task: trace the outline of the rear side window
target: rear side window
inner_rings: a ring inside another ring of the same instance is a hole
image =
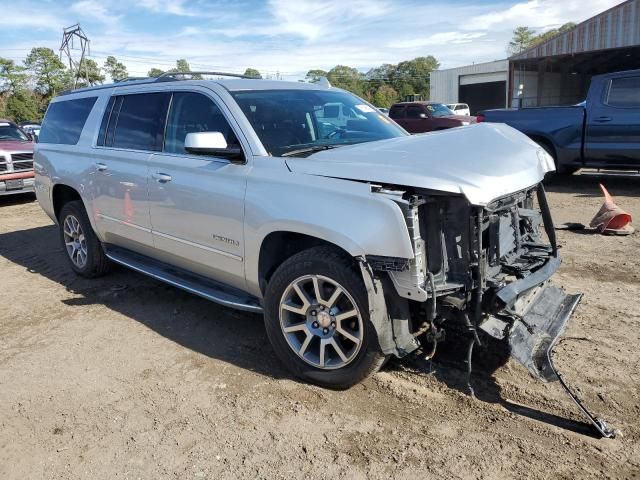
[[[401,118],[403,115],[404,106],[399,105],[395,105],[390,108],[389,112],[389,116],[392,118]]]
[[[640,107],[640,77],[628,77],[626,78],[618,78],[612,79],[610,86],[608,97],[606,102],[609,106],[620,107]]]
[[[78,99],[55,102],[50,105],[45,116],[38,139],[38,143],[46,143],[75,145],[78,141],[87,118],[97,98],[98,97],[88,97]]]
[[[139,150],[158,151],[162,150],[162,141],[170,93],[149,93],[145,94],[134,94],[118,96],[111,99],[104,114],[98,138],[98,145]]]

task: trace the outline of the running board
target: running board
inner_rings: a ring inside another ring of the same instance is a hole
[[[105,246],[105,255],[114,262],[136,271],[224,306],[240,310],[262,314],[263,310],[257,298],[243,291],[216,281],[161,262],[123,248],[112,246]]]

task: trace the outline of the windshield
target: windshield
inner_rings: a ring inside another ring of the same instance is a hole
[[[314,90],[256,90],[232,93],[266,149],[272,156],[279,156],[308,147],[313,154],[314,147],[329,147],[373,141],[409,135],[376,109],[371,107],[355,96],[346,92]]]
[[[25,141],[29,141],[28,137],[17,127],[9,123],[1,122],[0,125],[0,140],[10,140]]]
[[[444,116],[455,115],[453,111],[444,104],[433,103],[431,104],[427,104],[426,107],[430,112],[433,117],[440,117]]]

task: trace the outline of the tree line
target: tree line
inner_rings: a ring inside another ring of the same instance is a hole
[[[332,85],[352,92],[377,106],[386,108],[410,95],[419,95],[425,99],[429,99],[430,91],[430,73],[439,68],[439,62],[432,56],[416,58],[396,64],[385,64],[371,69],[364,73],[355,68],[343,65],[338,65],[327,71],[318,69],[309,70],[305,77],[306,81],[313,82],[319,81],[320,77],[326,77]]]
[[[127,77],[127,70],[125,65],[112,56],[108,56],[102,68],[93,59],[85,59],[78,68],[79,72],[73,70],[64,64],[52,49],[44,47],[37,47],[32,49],[21,65],[10,59],[0,57],[0,117],[12,119],[17,122],[38,120],[42,117],[51,99],[60,92],[72,88],[76,85],[76,76],[78,88],[103,83],[107,74],[115,81],[121,80]]]

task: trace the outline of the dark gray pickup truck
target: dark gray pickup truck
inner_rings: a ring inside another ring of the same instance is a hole
[[[488,110],[481,112],[477,118],[478,122],[504,123],[524,133],[538,143],[554,157],[558,173],[570,174],[583,167],[607,169],[640,169],[640,69],[593,76],[586,100],[575,106]]]

